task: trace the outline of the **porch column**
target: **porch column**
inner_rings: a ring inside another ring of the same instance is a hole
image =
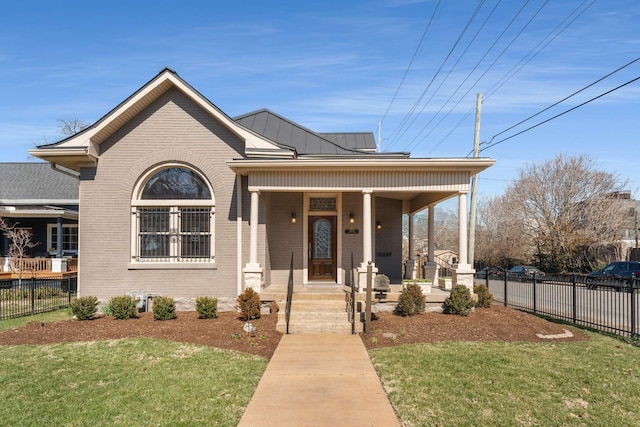
[[[374,279],[377,272],[377,268],[375,266],[375,259],[372,252],[372,190],[368,189],[362,190],[363,196],[363,259],[359,268],[358,269],[358,287],[360,292],[366,291],[366,286],[367,266],[369,261],[371,261],[373,269],[373,275]]]
[[[475,272],[468,263],[468,259],[467,252],[468,248],[467,237],[468,232],[467,225],[466,192],[461,192],[459,195],[458,211],[459,227],[459,256],[458,263],[454,267],[452,280],[454,285],[464,285],[468,287],[473,294],[473,275]]]
[[[250,240],[249,261],[243,270],[244,274],[244,280],[245,288],[250,287],[259,292],[262,288],[263,271],[258,262],[258,239],[259,205],[259,191],[255,190],[250,190],[251,194],[250,219]]]
[[[61,217],[58,217],[57,220],[56,231],[57,229],[56,248],[56,258],[52,258],[51,263],[51,268],[52,272],[57,272],[59,273],[67,271],[67,259],[63,259],[63,250],[62,246],[63,238],[62,233],[63,235],[63,221]]]
[[[405,272],[404,279],[416,279],[416,269],[414,257],[415,248],[414,235],[414,214],[408,214],[408,257],[407,261],[405,265]]]
[[[57,258],[61,258],[63,254],[63,247],[62,249],[63,241],[63,225],[62,227],[63,222],[61,217],[57,217],[57,227],[56,256]]]
[[[427,261],[423,267],[424,277],[431,280],[434,286],[439,286],[439,270],[440,266],[435,262],[435,206],[431,204],[428,208],[428,252]],[[444,288],[448,288],[445,284]]]

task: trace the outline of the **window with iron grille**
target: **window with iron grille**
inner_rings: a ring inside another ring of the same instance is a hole
[[[213,225],[215,208],[210,188],[198,173],[181,166],[165,168],[151,174],[149,178],[145,179],[140,191],[140,197],[132,202],[136,234],[132,256],[136,262],[212,262],[214,258],[213,247]]]

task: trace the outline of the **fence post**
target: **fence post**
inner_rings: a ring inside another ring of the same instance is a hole
[[[485,278],[485,284],[488,290],[489,288],[489,270],[487,270]]]
[[[537,288],[536,284],[537,284],[536,278],[536,274],[534,271],[533,278],[533,313],[536,314],[537,312],[537,307],[536,303],[537,299],[537,291],[536,287]]]
[[[637,280],[634,276],[632,279],[630,296],[631,302],[631,337],[637,339],[638,335],[636,331],[637,325],[637,319],[636,310],[637,304],[636,300],[637,294]]]
[[[573,324],[576,324],[577,316],[577,279],[575,274],[573,274],[572,277],[572,320]]]
[[[508,306],[507,299],[507,274],[505,271],[504,278],[504,306],[506,307]]]
[[[36,285],[35,281],[35,277],[32,277],[30,282],[31,310],[31,314],[35,314],[35,285]]]

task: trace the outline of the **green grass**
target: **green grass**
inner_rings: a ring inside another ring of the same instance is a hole
[[[53,311],[33,315],[14,318],[0,321],[0,330],[14,329],[25,325],[31,322],[53,322],[71,319],[72,315],[70,307]]]
[[[527,426],[609,426],[640,426],[640,348],[606,336],[590,333],[588,341],[560,343],[455,342],[411,345],[373,350],[371,356],[391,400],[406,426],[468,426],[472,425]]]
[[[178,426],[195,425],[236,426],[267,364],[266,359],[240,353],[196,345],[149,339],[123,339],[121,340],[35,346],[0,347],[0,418],[2,425],[39,426]]]

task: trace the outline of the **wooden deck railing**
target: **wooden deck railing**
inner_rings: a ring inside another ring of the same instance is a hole
[[[8,270],[12,272],[22,271],[24,273],[32,272],[35,273],[44,273],[52,271],[52,258],[29,258],[15,259],[0,258],[0,272]],[[78,265],[78,258],[67,258],[67,272],[76,272]]]

